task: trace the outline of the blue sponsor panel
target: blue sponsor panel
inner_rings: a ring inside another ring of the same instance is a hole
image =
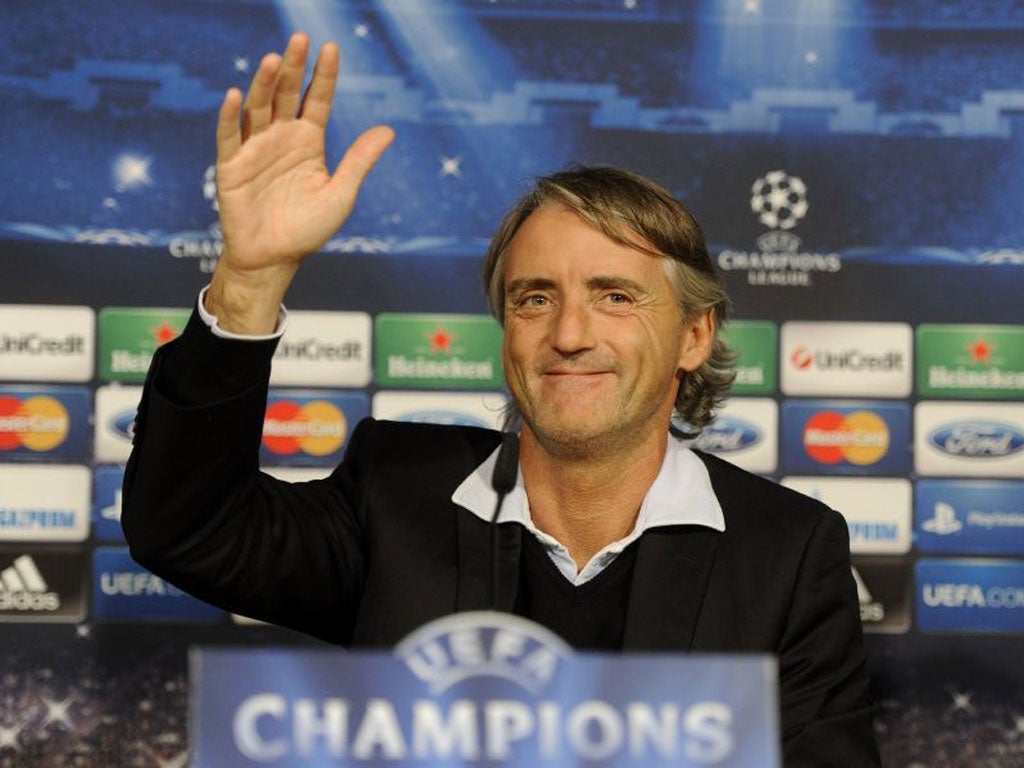
[[[1024,633],[1024,562],[1012,560],[951,559],[922,559],[916,565],[916,614],[919,628],[925,631],[1004,632]]]
[[[369,415],[369,404],[366,394],[323,390],[287,390],[277,389],[270,392],[265,416],[260,459],[263,466],[291,466],[332,467],[339,463],[350,435],[358,421]]]
[[[81,386],[0,386],[0,461],[60,461],[85,462],[91,460],[91,438],[92,394],[89,388]]]
[[[120,521],[121,517],[121,505],[124,468],[120,466],[99,466],[94,471],[93,494],[93,529],[97,540],[104,542],[124,542],[124,536]]]
[[[921,480],[917,486],[915,509],[915,530],[918,549],[924,552],[978,554],[1001,554],[1024,555],[1024,481],[973,480]]]
[[[792,400],[782,403],[782,463],[786,473],[904,476],[911,471],[911,422],[909,404],[881,401],[822,400]]]
[[[98,547],[93,554],[93,613],[97,619],[107,619],[152,621],[216,622],[224,617],[223,611],[190,596],[143,568],[132,560],[126,547]]]

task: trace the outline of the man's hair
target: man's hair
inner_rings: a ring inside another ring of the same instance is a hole
[[[711,308],[716,327],[711,355],[696,371],[684,373],[674,402],[677,421],[670,429],[683,437],[695,437],[713,418],[735,376],[733,368],[735,356],[718,334],[728,318],[728,301],[721,278],[714,269],[701,228],[691,213],[663,187],[636,174],[610,167],[575,166],[567,170],[537,179],[532,189],[506,214],[489,246],[483,265],[483,281],[492,313],[503,325],[505,310],[505,269],[510,243],[527,217],[544,203],[553,202],[561,204],[614,241],[664,260],[666,273],[674,289],[683,321]],[[520,417],[515,403],[506,415],[507,423]]]

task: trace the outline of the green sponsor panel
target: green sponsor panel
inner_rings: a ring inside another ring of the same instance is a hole
[[[917,390],[921,396],[973,399],[1024,399],[1024,326],[924,324],[916,329]]]
[[[190,311],[183,309],[139,308],[102,308],[99,314],[99,377],[107,381],[143,383],[154,352],[160,346],[180,334],[190,316]]]
[[[501,362],[502,331],[494,319],[485,315],[417,314],[382,313],[375,318],[375,367],[377,382],[382,386],[453,389],[495,389],[503,386],[504,380]]]
[[[727,344],[737,353],[736,378],[731,389],[733,394],[770,394],[776,390],[778,375],[778,328],[772,321],[745,321],[737,320],[729,323],[722,334]]]

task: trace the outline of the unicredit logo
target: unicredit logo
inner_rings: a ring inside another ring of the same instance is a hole
[[[45,355],[60,356],[84,355],[85,338],[80,335],[71,334],[58,338],[45,337],[35,332],[18,335],[0,334],[0,354],[23,354],[33,356]]]
[[[1024,434],[1012,426],[995,422],[973,421],[951,423],[935,429],[929,436],[928,441],[932,446],[945,453],[960,457],[981,458],[1006,456],[1021,451],[1024,446]]]
[[[814,358],[810,351],[803,347],[798,347],[792,354],[790,359],[794,367],[799,370],[806,370],[812,365]]]
[[[325,342],[315,338],[307,338],[295,341],[282,341],[279,346],[277,357],[288,360],[329,361],[341,361],[360,360],[364,358],[363,344],[357,340],[348,340],[338,343]]]
[[[837,351],[819,349],[812,352],[805,347],[799,347],[790,355],[790,361],[797,370],[809,370],[813,368],[824,371],[875,372],[891,372],[904,370],[905,366],[904,353],[895,350],[879,353],[868,352],[856,349]]]

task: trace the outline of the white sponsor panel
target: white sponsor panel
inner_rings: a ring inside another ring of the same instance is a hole
[[[780,337],[780,375],[781,389],[786,395],[809,396],[904,397],[911,393],[913,380],[911,325],[902,323],[788,322],[782,325]]]
[[[899,478],[852,478],[794,476],[782,478],[782,484],[799,492],[817,499],[843,514],[848,524],[852,554],[881,555],[905,554],[910,551],[912,544],[912,486],[908,480]]]
[[[271,385],[303,386],[364,387],[371,381],[371,318],[367,313],[349,312],[289,311],[287,327],[273,358]]]
[[[503,411],[508,399],[500,393],[470,393],[400,392],[386,391],[375,394],[372,403],[372,414],[374,418],[391,420],[441,424],[454,424],[476,426],[494,429],[501,429]]]
[[[765,474],[775,472],[778,464],[778,404],[771,398],[757,398],[732,397],[727,400],[718,412],[714,421],[692,445],[697,448],[710,452],[751,472]]]
[[[928,476],[1002,477],[1024,477],[1024,403],[959,402],[955,403],[925,401],[917,404],[914,411],[914,446],[915,468],[918,474]]]
[[[125,386],[111,385],[98,388],[96,395],[94,417],[94,455],[98,462],[123,463],[128,460],[131,450],[135,416],[142,393],[142,386]]]
[[[95,313],[91,308],[80,306],[56,306],[0,305],[0,381],[90,382],[94,374],[95,356]]]
[[[310,481],[325,478],[330,475],[333,469],[329,467],[308,468],[304,467],[261,467],[264,472],[278,479],[293,483]]]
[[[90,530],[91,474],[89,468],[72,465],[46,465],[2,464],[0,471],[0,541],[65,542],[81,542],[88,538]]]

